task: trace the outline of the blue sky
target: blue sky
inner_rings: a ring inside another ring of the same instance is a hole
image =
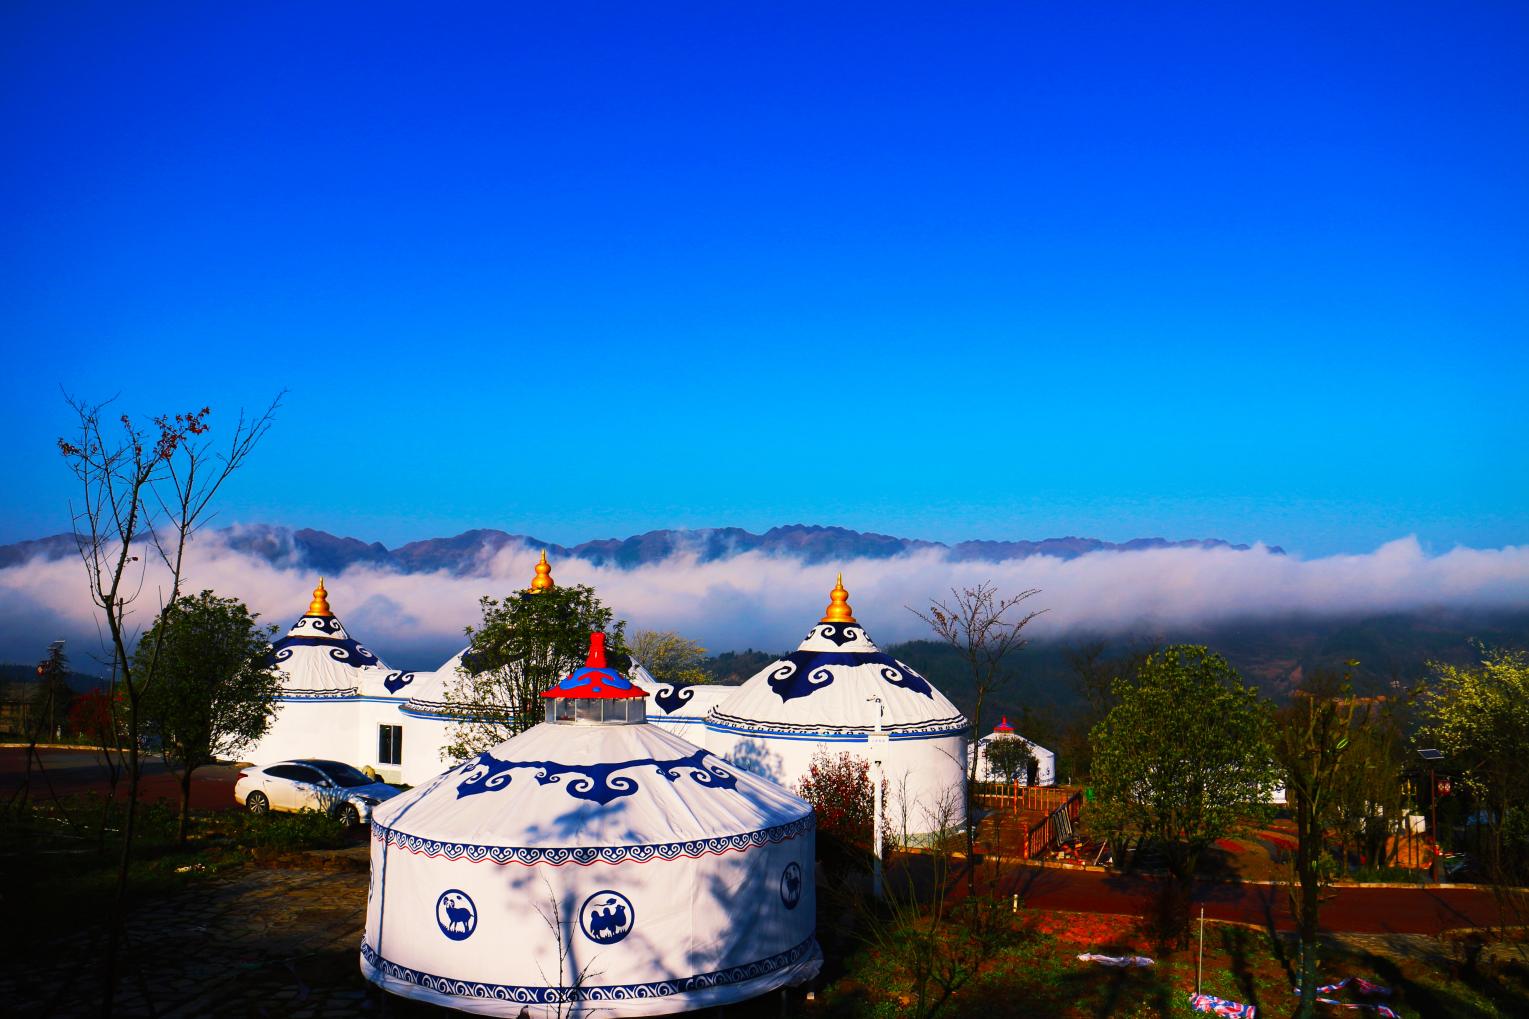
[[[1,337],[8,382],[0,406],[0,542],[64,530],[69,481],[51,443],[68,425],[59,387],[143,413],[211,403],[219,420],[289,389],[276,429],[222,499],[222,519],[312,526],[390,543],[488,525],[567,542],[665,527],[821,522],[928,538],[1158,535],[1268,541],[1308,554],[1363,550],[1410,533],[1434,549],[1529,542],[1529,9],[1521,5],[961,5],[591,5],[534,11],[495,5],[86,5],[34,3],[0,9]]]

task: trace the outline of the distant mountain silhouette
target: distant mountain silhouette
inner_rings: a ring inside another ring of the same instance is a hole
[[[922,550],[941,551],[953,560],[997,562],[1039,555],[1070,559],[1092,552],[1172,548],[1224,548],[1243,551],[1250,547],[1217,539],[1170,540],[1162,538],[1140,538],[1120,543],[1080,537],[1049,538],[1038,541],[972,540],[952,545],[830,526],[796,524],[774,527],[759,535],[740,528],[656,530],[625,538],[597,539],[566,547],[530,536],[491,529],[470,530],[455,536],[410,542],[391,550],[382,544],[308,528],[295,529],[273,525],[240,525],[219,530],[220,537],[232,548],[279,566],[337,573],[358,564],[390,568],[402,573],[447,572],[456,575],[473,575],[505,547],[535,550],[545,549],[556,558],[577,558],[599,565],[633,568],[682,555],[693,555],[703,562],[722,560],[748,552],[797,558],[808,564],[864,558],[884,559]],[[15,566],[35,558],[54,559],[77,554],[73,536],[62,534],[0,546],[0,568]]]

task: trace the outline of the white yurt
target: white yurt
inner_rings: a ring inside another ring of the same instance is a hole
[[[273,647],[273,660],[282,678],[275,717],[265,735],[245,753],[251,762],[261,764],[302,757],[332,758],[362,767],[374,766],[385,774],[394,766],[388,763],[387,731],[378,726],[396,724],[397,710],[407,699],[397,691],[399,673],[390,671],[377,655],[351,637],[330,607],[322,577],[306,612]]]
[[[635,685],[649,695],[648,721],[699,744],[705,744],[705,723],[711,709],[740,690],[735,686],[705,683],[699,684],[680,684],[658,680],[639,662],[634,660],[630,672],[630,678]]]
[[[980,757],[977,772],[980,781],[1016,781],[1022,785],[1049,786],[1056,784],[1055,763],[1056,753],[1018,735],[1005,715],[993,732],[981,738],[975,748]],[[1011,776],[1003,774],[1000,770],[991,764],[986,752],[994,741],[1022,739],[1028,746],[1034,762],[1030,768]]]
[[[371,872],[361,966],[366,977],[393,993],[467,1011],[493,1015],[653,1016],[731,1003],[812,978],[822,963],[815,937],[814,820],[810,806],[778,786],[730,766],[706,751],[646,721],[646,694],[605,664],[602,634],[593,634],[588,662],[547,694],[547,720],[380,806],[373,814]]]
[[[874,762],[879,758],[886,783],[888,818],[894,830],[917,836],[964,823],[968,722],[961,712],[918,672],[880,651],[854,616],[840,576],[825,615],[794,652],[762,669],[707,715],[707,746],[733,763],[795,790],[808,772],[815,754],[848,752]]]
[[[453,764],[446,753],[446,748],[451,741],[452,727],[458,722],[457,709],[449,703],[447,693],[459,680],[459,669],[468,650],[464,648],[434,671],[413,673],[407,686],[407,698],[399,710],[404,732],[405,749],[400,766],[400,783],[417,785],[439,774]]]

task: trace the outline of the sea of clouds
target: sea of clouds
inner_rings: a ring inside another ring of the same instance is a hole
[[[856,614],[882,645],[929,634],[925,625],[909,611],[957,588],[989,581],[1006,593],[1039,588],[1027,606],[1048,611],[1031,625],[1037,638],[1149,628],[1158,630],[1291,614],[1327,616],[1424,609],[1529,609],[1529,545],[1490,549],[1457,548],[1431,556],[1409,536],[1367,553],[1304,559],[1255,548],[1167,549],[1093,553],[1069,560],[1044,556],[1001,562],[950,562],[937,550],[897,557],[808,566],[795,558],[750,553],[707,563],[687,555],[629,570],[570,559],[553,563],[557,582],[590,584],[631,628],[675,629],[716,651],[749,647],[777,650],[793,647],[820,616],[837,569],[842,569]],[[407,574],[358,565],[326,579],[332,606],[352,634],[396,668],[434,668],[464,643],[463,628],[479,618],[479,596],[502,596],[529,583],[536,552],[509,546],[480,561],[473,575]],[[66,557],[0,569],[0,661],[27,662],[39,659],[51,639],[66,637],[77,668],[87,672],[101,644],[80,560]],[[274,564],[230,548],[217,532],[207,532],[190,548],[185,586],[239,597],[284,631],[304,611],[315,580],[314,571]],[[151,622],[165,576],[150,564],[143,572],[135,622]]]

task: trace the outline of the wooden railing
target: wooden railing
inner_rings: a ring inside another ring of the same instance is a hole
[[[1081,790],[1073,793],[1059,806],[1029,828],[1025,837],[1022,859],[1030,859],[1051,851],[1073,838],[1083,799],[1083,794]]]
[[[1032,813],[1043,811],[1049,813],[1064,804],[1076,791],[1067,787],[1029,786],[1018,782],[1010,783],[978,783],[975,798],[985,806],[994,806],[1010,811]]]

